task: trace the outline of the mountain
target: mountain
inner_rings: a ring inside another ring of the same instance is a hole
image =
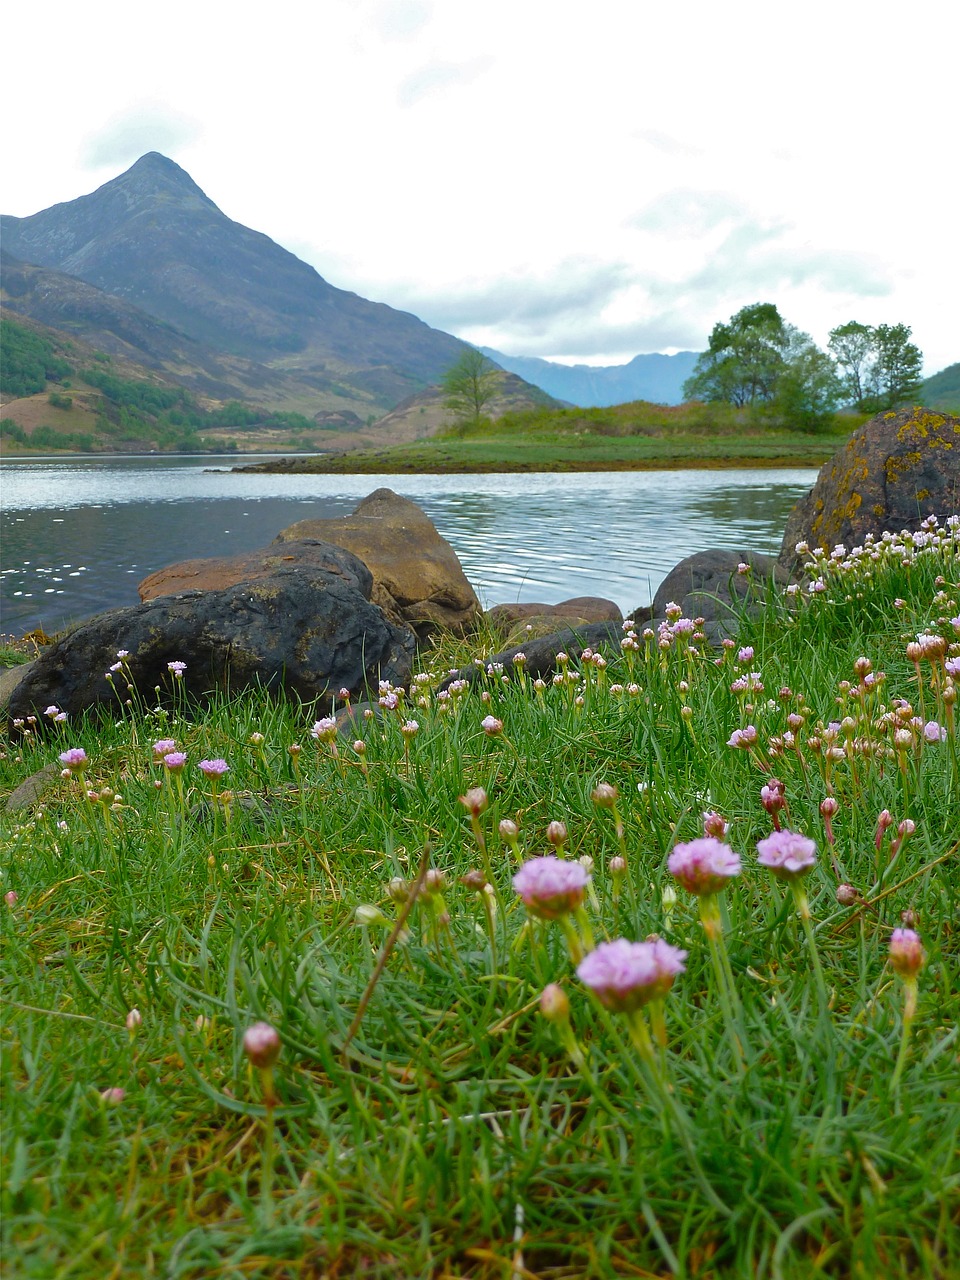
[[[926,379],[922,384],[920,398],[922,404],[928,407],[944,410],[955,413],[960,413],[960,363],[955,363]]]
[[[638,400],[664,404],[679,404],[683,401],[682,386],[691,373],[699,353],[681,352],[671,356],[658,353],[637,355],[628,364],[611,366],[564,365],[534,357],[513,357],[490,348],[481,348],[483,353],[500,365],[558,398],[580,407],[603,407]]]
[[[265,236],[227,218],[184,170],[164,156],[151,151],[125,172],[90,194],[23,218],[2,216],[0,226],[5,251],[14,258],[78,279],[172,328],[175,334],[223,357],[251,361],[315,386],[317,408],[340,408],[347,404],[384,411],[424,386],[434,384],[463,351],[463,343],[411,315],[333,287],[312,268]]]

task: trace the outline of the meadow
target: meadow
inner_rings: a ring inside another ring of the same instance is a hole
[[[713,649],[677,608],[659,629],[626,628],[619,652],[564,661],[549,682],[490,664],[491,639],[446,640],[425,651],[409,689],[384,687],[344,734],[328,716],[252,693],[195,707],[189,669],[158,671],[155,689],[134,689],[118,654],[113,715],[76,717],[59,708],[14,728],[0,760],[5,792],[48,764],[58,772],[37,807],[4,816],[0,889],[3,950],[3,1247],[7,1274],[22,1277],[468,1277],[473,1280],[597,1277],[944,1278],[960,1274],[957,928],[960,777],[955,705],[960,676],[960,518],[809,560],[806,586],[778,593],[758,581],[735,638]],[[475,678],[441,684],[469,664]]]

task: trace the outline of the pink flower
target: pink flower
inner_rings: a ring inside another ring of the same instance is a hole
[[[716,811],[705,811],[702,816],[705,836],[722,840],[729,829],[729,825],[723,817]]]
[[[549,855],[528,860],[513,877],[513,886],[530,914],[545,920],[554,920],[578,908],[583,902],[590,877],[581,864]]]
[[[816,843],[802,834],[784,830],[774,832],[757,844],[758,862],[772,871],[775,876],[788,881],[800,878],[808,872],[816,863]]]
[[[929,744],[946,741],[947,737],[947,729],[935,721],[931,720],[924,724],[922,732],[924,741]]]
[[[891,936],[889,953],[891,966],[902,978],[913,979],[922,967],[927,957],[918,934],[910,928],[899,928],[894,930]]]
[[[331,741],[336,737],[337,729],[336,720],[332,717],[325,717],[315,722],[310,731],[312,737],[318,741]]]
[[[250,1026],[243,1035],[243,1049],[253,1066],[262,1069],[272,1067],[279,1055],[281,1046],[279,1034],[270,1024],[260,1021]]]
[[[170,752],[163,756],[163,765],[172,773],[176,773],[182,770],[187,760],[186,754],[182,752]]]
[[[586,956],[577,969],[578,976],[606,1008],[621,1012],[632,1012],[653,1000],[661,998],[669,991],[677,974],[684,972],[687,953],[659,939],[652,942],[630,942],[624,939],[617,939],[611,942],[602,943]]]
[[[215,780],[220,778],[229,770],[229,766],[225,760],[219,758],[210,760],[200,760],[198,767],[208,779]]]
[[[739,855],[719,840],[709,836],[677,844],[668,859],[667,868],[683,887],[697,896],[713,895],[725,888],[730,878],[739,874],[741,868]]]
[[[156,741],[153,745],[153,752],[155,759],[161,759],[176,750],[176,742],[172,739],[163,739]]]
[[[503,721],[491,715],[487,715],[481,722],[481,727],[487,736],[496,736],[503,732]]]
[[[176,679],[180,679],[187,668],[185,663],[179,660],[176,660],[168,662],[167,667],[168,671],[172,673]]]
[[[487,808],[488,802],[487,792],[481,787],[474,787],[467,790],[466,794],[459,798],[461,803],[470,812],[472,816],[476,817]]]
[[[748,725],[743,728],[735,729],[727,743],[729,747],[747,749],[755,743],[759,734],[755,726]]]
[[[118,1105],[124,1100],[126,1090],[120,1087],[109,1087],[101,1091],[100,1096],[103,1103],[108,1106],[113,1106]]]
[[[84,748],[75,747],[62,752],[59,756],[60,762],[68,769],[74,772],[82,772],[87,766],[89,762]]]

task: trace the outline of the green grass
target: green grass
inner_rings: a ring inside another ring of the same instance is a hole
[[[315,473],[564,471],[610,469],[650,469],[692,466],[818,466],[832,456],[862,419],[847,415],[837,418],[833,429],[822,434],[790,430],[777,423],[728,406],[692,404],[672,407],[637,402],[602,409],[540,409],[509,413],[497,419],[451,429],[428,439],[379,450],[357,450],[296,461],[295,470]]]
[[[74,745],[91,757],[87,773],[57,782],[36,811],[5,816],[2,852],[3,932],[4,1250],[8,1274],[20,1277],[638,1277],[946,1277],[960,1273],[957,923],[960,773],[944,662],[910,662],[905,643],[927,628],[960,653],[960,562],[956,537],[824,568],[825,591],[762,601],[738,639],[755,657],[652,640],[537,690],[528,676],[483,675],[469,692],[442,700],[432,694],[444,670],[474,654],[452,643],[422,657],[425,680],[380,719],[361,721],[365,752],[310,739],[311,711],[248,695],[187,717],[182,707],[133,707],[11,739],[0,762],[0,784],[9,789]],[[548,853],[547,822],[567,825],[566,858],[592,858],[592,930],[599,939],[657,934],[690,954],[665,1001],[667,1044],[653,1073],[631,1043],[627,1018],[601,1010],[575,974],[559,924],[530,923],[510,884],[516,862],[497,825],[516,820],[523,857]],[[706,808],[721,812],[744,869],[721,897],[737,1005],[723,1004],[693,897],[674,885],[664,865],[674,842],[699,836]],[[755,843],[771,831],[759,793],[772,768],[786,786],[785,824],[818,840],[819,862],[805,882],[827,1002],[821,1002],[815,960],[788,889],[756,864]],[[888,966],[889,936],[908,911],[927,952],[902,1079],[893,1081],[903,1029],[905,987]],[[262,1018],[281,1035],[275,1112],[242,1052],[243,1031]],[[895,749],[887,713],[900,697],[951,729],[947,741]],[[830,790],[838,801],[833,856],[859,899],[843,907],[818,805]],[[156,738],[175,738],[187,755],[182,798],[151,752]],[[396,876],[408,886],[428,864],[447,875],[441,898],[386,890]],[[560,983],[570,1002],[570,1033],[538,1012],[546,983]],[[228,760],[229,807],[195,767],[202,757]],[[459,877],[489,860],[496,914]],[[617,786],[625,836],[590,794],[601,779]],[[485,787],[481,854],[460,796]],[[759,733],[753,753],[726,746],[732,731],[753,722]],[[853,664],[863,655],[886,677],[861,690]],[[743,671],[759,671],[765,690],[741,695],[729,687]],[[847,750],[831,762],[822,748],[831,720]],[[917,824],[894,857],[890,840],[904,818]],[[886,808],[897,820],[876,849],[877,816]],[[628,871],[621,883],[607,867],[625,849]],[[486,714],[503,720],[502,735],[483,733]],[[133,1034],[124,1025],[132,1007],[143,1017]],[[116,1106],[100,1098],[111,1087],[125,1090]],[[406,747],[401,724],[420,723]]]

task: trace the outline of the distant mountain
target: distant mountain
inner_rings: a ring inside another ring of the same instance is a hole
[[[955,363],[923,381],[920,399],[925,406],[960,414],[960,363]]]
[[[412,316],[331,286],[313,269],[267,237],[227,218],[182,168],[160,154],[151,151],[121,175],[90,194],[23,218],[4,216],[0,221],[4,249],[15,258],[77,278],[119,299],[222,357],[238,358],[276,369],[314,386],[317,409],[342,407],[347,403],[382,411],[438,379],[463,351],[463,343]]]
[[[534,357],[513,357],[490,348],[480,348],[486,355],[500,365],[558,398],[580,407],[602,407],[638,400],[664,404],[682,403],[682,385],[692,372],[699,353],[681,352],[671,356],[658,353],[637,355],[628,364],[611,366],[564,365]]]

